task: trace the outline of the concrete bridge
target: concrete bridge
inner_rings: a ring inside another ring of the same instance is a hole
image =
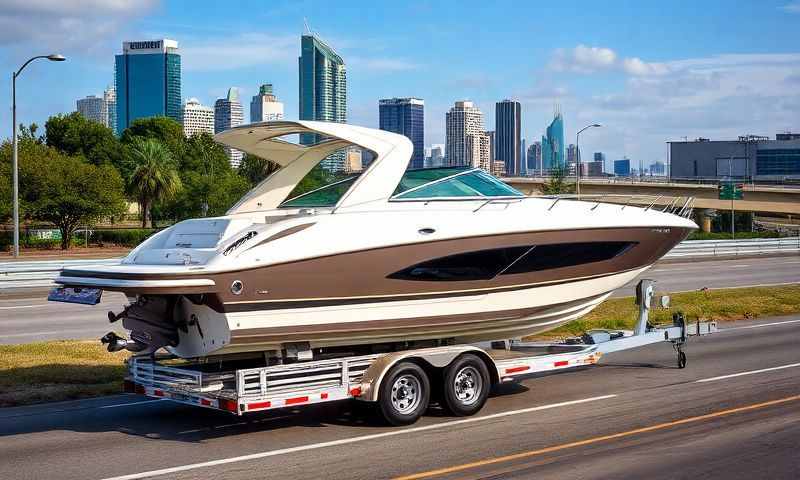
[[[699,184],[639,181],[598,178],[581,178],[581,195],[603,195],[602,200],[615,203],[649,204],[655,201],[655,205],[667,205],[676,197],[695,197],[694,209],[731,210],[731,200],[718,200],[717,184]],[[735,200],[735,210],[795,216],[800,216],[800,188],[769,185],[753,185],[744,183],[743,200]],[[537,177],[505,177],[505,182],[524,193],[531,195],[539,195],[548,179]],[[614,199],[613,195],[636,196],[632,198]],[[574,183],[574,178],[566,178],[565,182]]]

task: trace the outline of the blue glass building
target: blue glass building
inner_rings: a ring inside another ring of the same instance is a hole
[[[542,166],[544,171],[550,171],[554,169],[566,169],[564,145],[564,135],[563,118],[560,112],[557,112],[553,120],[546,130],[546,135],[542,137]]]
[[[631,171],[630,164],[630,160],[626,158],[624,159],[614,161],[614,176],[626,177],[630,176]]]
[[[521,149],[521,108],[519,102],[506,99],[496,103],[495,122],[496,122],[495,135],[495,161],[504,161],[506,176],[519,176],[521,159],[520,157]]]
[[[180,122],[182,121],[181,100],[181,59],[178,53],[178,45],[176,41],[167,39],[160,40],[123,42],[123,54],[115,56],[115,83],[117,99],[116,110],[116,130],[119,135],[136,119],[157,116],[166,116]]]
[[[414,147],[409,168],[424,168],[424,100],[416,98],[392,98],[379,100],[379,129],[404,135],[410,139]]]
[[[346,123],[347,94],[346,83],[346,68],[343,60],[334,50],[313,34],[307,34],[301,36],[301,55],[298,60],[299,66],[299,119],[304,120],[310,120]],[[330,171],[340,171],[345,169],[345,152],[335,152],[321,162],[322,167]],[[308,145],[320,141],[316,134],[301,134],[300,143]]]

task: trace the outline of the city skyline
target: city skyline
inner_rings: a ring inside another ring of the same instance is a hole
[[[576,128],[595,121],[606,127],[581,140],[588,150],[604,150],[610,158],[628,157],[649,162],[666,159],[665,141],[697,137],[732,139],[746,133],[769,135],[787,130],[800,130],[795,112],[800,99],[796,86],[800,55],[791,39],[800,17],[785,1],[741,2],[734,10],[722,1],[706,2],[700,14],[690,5],[676,5],[666,13],[652,5],[553,6],[544,12],[520,3],[511,22],[500,8],[479,5],[409,5],[389,14],[376,7],[344,3],[326,15],[315,15],[324,5],[310,1],[301,11],[290,3],[277,2],[267,13],[251,2],[232,6],[248,16],[230,15],[231,5],[198,5],[150,0],[132,4],[106,5],[70,13],[73,25],[98,28],[71,28],[67,35],[51,20],[64,11],[45,2],[33,6],[15,5],[0,14],[30,28],[12,40],[0,40],[0,62],[10,71],[30,55],[59,50],[69,59],[56,69],[33,64],[18,86],[20,122],[43,124],[49,115],[73,111],[75,100],[103,90],[113,79],[113,57],[122,41],[131,39],[174,38],[180,42],[183,65],[183,100],[194,96],[207,106],[224,94],[226,86],[238,86],[244,99],[256,94],[264,78],[270,79],[283,99],[292,99],[297,92],[297,60],[303,16],[308,16],[310,25],[347,60],[349,83],[348,122],[375,128],[379,123],[374,103],[381,98],[415,96],[426,99],[426,146],[444,142],[443,115],[456,99],[471,99],[486,115],[486,125],[494,124],[494,103],[505,97],[517,98],[522,106],[522,137],[538,140],[555,103],[563,105],[566,138],[573,140]],[[667,22],[680,23],[687,17],[693,20],[668,40],[649,34]],[[535,9],[539,32],[534,43],[530,40],[528,18]],[[600,31],[593,27],[608,18],[625,28]],[[485,29],[477,33],[469,25],[477,7]],[[506,49],[498,55],[490,39],[498,37],[500,24]],[[285,118],[298,118],[297,105],[286,100]],[[356,27],[355,13],[370,13],[371,23]],[[0,121],[11,124],[7,107],[0,112]],[[772,35],[752,37],[753,29],[769,30]],[[465,56],[464,41],[479,49]],[[36,94],[53,90],[57,84],[61,96]],[[10,78],[1,78],[0,87],[10,89]],[[432,69],[445,70],[444,75],[422,74]],[[453,21],[435,22],[445,15]]]

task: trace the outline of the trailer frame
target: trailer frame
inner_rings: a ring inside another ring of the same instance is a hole
[[[128,361],[129,374],[124,382],[126,391],[185,404],[229,412],[238,415],[255,412],[352,399],[369,402],[381,402],[380,390],[385,377],[396,365],[413,363],[428,371],[443,371],[467,353],[482,359],[486,364],[492,385],[514,381],[526,376],[582,367],[597,364],[603,355],[661,342],[670,342],[676,351],[678,368],[686,367],[684,347],[689,336],[710,334],[717,331],[716,322],[695,322],[687,324],[682,314],[674,314],[672,325],[652,326],[648,321],[655,290],[653,280],[641,280],[637,287],[638,320],[633,331],[609,330],[590,330],[580,337],[560,343],[534,343],[506,340],[474,345],[451,345],[318,360],[302,361],[294,363],[219,371],[202,362],[184,362],[178,366],[171,365],[177,358],[163,355],[133,356]],[[668,297],[662,297],[662,306],[667,309]]]

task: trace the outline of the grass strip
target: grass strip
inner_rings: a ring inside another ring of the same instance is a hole
[[[125,371],[124,360],[127,356],[125,352],[109,353],[98,341],[80,341],[68,340],[14,345],[0,345],[0,406],[14,406],[41,402],[66,400],[117,393],[121,391]],[[673,312],[683,311],[689,320],[727,320],[747,319],[800,313],[800,285],[711,290],[673,294],[671,310],[653,309],[650,323],[669,323]],[[618,329],[631,329],[639,313],[632,297],[609,299],[586,316],[547,333],[545,339],[577,335],[592,328]]]

